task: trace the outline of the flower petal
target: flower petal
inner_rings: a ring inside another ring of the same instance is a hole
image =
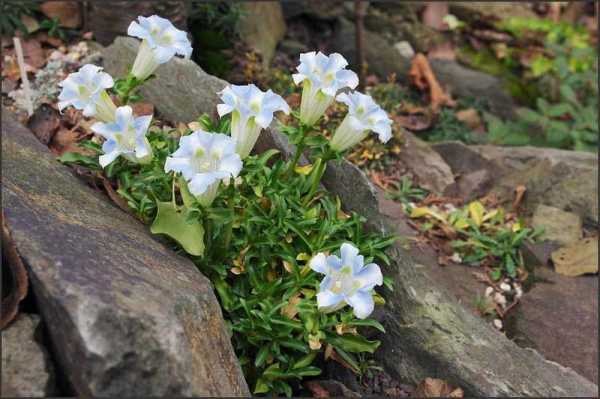
[[[167,157],[164,169],[166,173],[173,171],[174,172],[181,173],[186,180],[190,180],[195,176],[195,172],[190,159],[189,158],[171,157]]]
[[[364,291],[357,291],[355,294],[347,298],[346,297],[346,302],[352,307],[355,316],[360,319],[365,319],[373,312],[374,308],[374,301],[371,293]]]
[[[354,276],[360,283],[360,290],[370,290],[374,288],[374,286],[378,286],[382,285],[383,281],[383,276],[379,266],[373,263],[367,265]]]
[[[356,247],[349,243],[343,243],[340,249],[341,258],[343,266],[344,265],[353,265],[354,261],[354,258],[359,254],[359,250]]]
[[[319,292],[317,295],[317,300],[318,308],[334,307],[344,300],[344,295],[337,295],[328,290],[327,291]]]
[[[188,187],[191,193],[196,196],[202,195],[208,188],[212,183],[214,183],[220,179],[220,177],[213,173],[201,173],[194,175],[192,179],[188,182]]]
[[[99,157],[99,161],[100,165],[104,168],[115,160],[121,153],[120,151],[116,150],[109,153],[102,155]]]
[[[168,62],[171,58],[175,57],[176,49],[171,46],[157,46],[153,51],[154,56],[156,60],[159,64],[162,64]]]
[[[323,253],[319,253],[310,259],[309,263],[309,267],[314,271],[318,273],[324,274],[328,274],[329,272],[329,266],[328,264],[326,255]]]

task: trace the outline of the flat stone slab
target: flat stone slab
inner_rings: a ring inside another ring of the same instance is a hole
[[[2,397],[43,397],[55,395],[55,383],[54,368],[46,350],[37,339],[40,322],[39,316],[31,314],[21,314],[1,333],[2,343],[2,362],[0,391]]]
[[[249,392],[231,345],[220,308],[208,279],[201,274],[192,262],[176,254],[153,238],[146,227],[111,204],[107,198],[87,187],[53,156],[31,133],[16,122],[7,110],[3,108],[2,137],[3,211],[16,246],[28,269],[32,287],[63,373],[69,378],[77,396],[145,397],[150,396],[249,396]]]
[[[536,208],[534,212],[531,224],[534,227],[542,227],[544,230],[543,239],[557,242],[562,245],[567,245],[575,243],[582,238],[582,221],[579,215],[570,212],[566,212],[560,209],[540,204]]]
[[[156,71],[156,77],[139,89],[145,101],[153,103],[163,118],[169,121],[188,123],[194,120],[204,113],[212,115],[216,112],[215,106],[219,100],[217,92],[221,91],[227,84],[227,82],[204,72],[200,66],[190,60],[175,57],[167,63],[161,65]],[[117,37],[114,42],[103,51],[105,70],[115,78],[127,76],[128,68],[134,63],[140,41],[130,37]]]

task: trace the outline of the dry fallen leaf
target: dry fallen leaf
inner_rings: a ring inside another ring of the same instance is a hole
[[[58,112],[48,104],[43,104],[39,107],[38,107],[28,121],[27,126],[44,145],[48,145],[51,141],[60,124],[60,116]]]
[[[131,104],[133,111],[133,112],[136,116],[149,115],[153,115],[154,113],[154,106],[152,103],[144,102],[139,102]]]
[[[417,387],[413,395],[415,397],[445,397],[460,398],[464,397],[464,393],[462,389],[458,387],[453,387],[445,381],[440,379],[430,378],[425,378]]]
[[[60,155],[67,151],[72,152],[80,152],[78,151],[70,151],[73,149],[80,148],[75,145],[79,139],[79,133],[72,129],[61,128],[57,131],[49,145],[50,148],[55,154]]]
[[[562,275],[572,277],[590,273],[598,273],[598,237],[589,237],[559,249],[553,252],[551,256],[556,272]]]
[[[305,387],[311,392],[313,397],[316,398],[326,398],[330,397],[330,395],[328,391],[324,388],[316,381],[308,381],[304,383]]]
[[[397,115],[393,116],[393,120],[399,124],[402,127],[415,132],[422,131],[426,130],[430,128],[432,123],[432,116],[428,113],[414,113],[407,115]]]
[[[469,108],[456,112],[456,118],[463,123],[472,130],[476,130],[480,129],[483,125],[482,119],[476,109],[472,108]]]
[[[8,293],[4,292],[1,304],[0,330],[3,329],[14,319],[18,312],[19,303],[24,299],[27,294],[28,288],[28,276],[26,270],[11,236],[3,214],[2,215],[2,268],[8,268],[8,273],[2,272],[3,277],[10,275],[10,278],[3,281],[3,288],[8,281],[11,287],[7,289]]]
[[[21,44],[23,51],[24,62],[31,67],[35,69],[38,69],[44,66],[46,62],[46,58],[45,53],[39,41],[33,38],[27,40],[21,39]]]
[[[289,299],[288,304],[282,308],[281,313],[290,319],[294,319],[294,318],[298,312],[297,305],[301,300],[299,292]]]
[[[80,4],[76,1],[46,1],[40,5],[40,9],[49,19],[58,18],[60,26],[67,28],[77,28],[81,25],[82,19]]]
[[[419,53],[413,59],[409,75],[410,81],[422,91],[429,87],[431,107],[434,112],[439,110],[440,106],[446,105],[447,106],[452,107],[456,104],[447,93],[445,93],[434,74],[427,59],[423,54]]]

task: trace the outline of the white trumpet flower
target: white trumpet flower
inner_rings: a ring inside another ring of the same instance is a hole
[[[373,287],[383,284],[383,277],[379,266],[373,263],[364,266],[364,257],[359,254],[359,250],[351,244],[345,242],[340,249],[341,258],[334,255],[327,256],[323,253],[319,253],[310,260],[309,265],[311,269],[318,273],[324,274],[325,278],[321,281],[317,299],[318,308],[324,312],[330,312],[340,309],[347,304],[351,306],[356,317],[362,319],[368,317],[374,309],[374,301],[372,295]]]
[[[185,32],[174,27],[170,21],[155,15],[148,17],[138,16],[138,22],[132,21],[127,30],[128,35],[143,39],[132,68],[132,74],[140,80],[144,80],[150,76],[156,69],[159,65],[167,62],[177,54],[181,55],[188,59],[191,56],[192,48]]]
[[[105,90],[113,87],[114,83],[112,78],[109,74],[102,72],[102,68],[91,64],[86,64],[80,68],[77,72],[69,74],[59,85],[63,89],[59,95],[58,107],[61,111],[68,106],[72,106],[83,111],[83,115],[88,117],[95,116],[96,118],[106,122],[114,120],[116,107]]]
[[[146,135],[152,119],[151,115],[138,117],[134,117],[131,106],[122,106],[115,109],[114,122],[107,123],[97,122],[91,126],[91,130],[105,138],[102,148],[105,154],[99,157],[100,164],[103,168],[113,162],[117,157],[121,155],[132,162],[143,164],[151,161],[152,157],[152,149]]]
[[[223,102],[217,106],[218,113],[220,117],[230,113],[232,114],[231,125],[231,136],[236,143],[236,151],[242,159],[246,158],[250,153],[255,144],[262,129],[266,128],[271,124],[274,112],[279,111],[289,114],[290,108],[283,98],[269,90],[265,93],[252,84],[242,86],[232,85],[228,86],[219,93]]]
[[[336,99],[348,105],[348,113],[336,130],[333,137],[330,142],[331,148],[337,151],[343,151],[353,146],[361,141],[368,135],[369,131],[373,131],[377,133],[379,140],[385,143],[391,138],[391,126],[392,122],[384,110],[374,102],[370,96],[358,92],[354,92],[349,94],[345,93],[339,94]]]
[[[187,182],[189,190],[197,199],[201,205],[208,206],[213,202],[218,192],[218,188],[221,181],[237,177],[242,167],[242,162],[239,155],[235,151],[235,143],[231,137],[218,133],[210,133],[199,130],[180,138],[179,147],[165,162],[165,172],[179,172]]]
[[[303,87],[301,102],[300,118],[303,123],[310,126],[314,124],[324,113],[333,100],[339,89],[346,87],[353,89],[358,85],[358,76],[352,71],[344,68],[349,64],[342,55],[335,53],[327,56],[320,52],[308,52],[300,55],[300,64],[297,68],[298,73],[292,75],[293,79],[296,84],[302,83]]]

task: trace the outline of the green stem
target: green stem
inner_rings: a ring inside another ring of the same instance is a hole
[[[230,178],[229,192],[228,201],[228,208],[232,215],[231,222],[227,225],[225,233],[224,242],[224,251],[221,253],[225,254],[229,248],[232,236],[232,232],[234,221],[234,215],[235,217],[234,210],[234,179]]]
[[[311,129],[304,126],[301,123],[299,127],[300,131],[300,139],[296,146],[296,150],[294,156],[285,173],[286,177],[292,174],[305,148],[305,144],[304,143],[306,135]]]
[[[328,149],[321,158],[318,159],[315,163],[313,171],[311,174],[311,186],[309,191],[304,200],[303,205],[306,206],[312,199],[314,195],[318,188],[319,184],[327,166],[327,162],[335,157],[335,153],[329,149]]]

